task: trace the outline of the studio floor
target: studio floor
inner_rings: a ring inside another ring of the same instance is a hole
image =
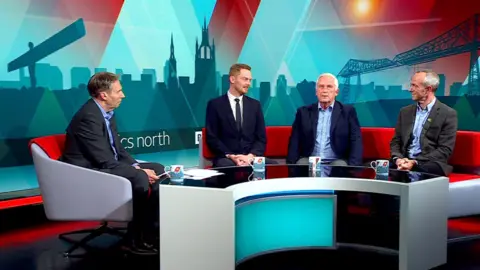
[[[90,270],[99,269],[159,269],[159,260],[157,256],[149,257],[138,257],[126,256],[118,250],[110,248],[119,240],[111,236],[102,236],[91,242],[91,246],[95,248],[82,258],[65,258],[62,253],[71,245],[58,238],[58,234],[69,231],[97,227],[99,223],[93,222],[51,222],[46,219],[41,205],[9,209],[0,211],[0,270],[43,270],[86,269]],[[261,256],[239,265],[236,270],[278,270],[339,269],[344,266],[350,269],[359,269],[363,267],[370,269],[397,269],[398,260],[396,256],[374,252],[361,251],[354,249],[341,248],[334,251],[309,250],[305,251],[285,252]],[[480,269],[480,240],[471,240],[461,243],[449,243],[448,248],[448,263],[436,269]],[[449,221],[449,237],[455,237],[480,233],[480,216],[453,220]],[[359,225],[358,230],[364,230],[368,227]],[[372,226],[372,221],[368,221],[369,226]],[[77,252],[83,253],[84,249]]]

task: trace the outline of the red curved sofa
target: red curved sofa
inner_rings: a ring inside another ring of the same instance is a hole
[[[480,132],[464,131],[458,131],[455,148],[452,156],[449,162],[454,168],[454,172],[449,175],[450,183],[450,217],[467,216],[469,215],[480,214],[480,175],[474,171],[478,168],[480,173],[480,153]],[[390,159],[390,142],[394,134],[394,128],[379,128],[361,127],[363,144],[363,158],[365,162],[377,159]],[[291,131],[291,126],[271,126],[266,127],[267,141],[265,156],[279,161],[284,163],[287,155],[288,147],[288,143]],[[211,165],[211,160],[214,156],[206,144],[205,135],[205,127],[202,130],[202,138],[199,149],[200,167],[204,168]]]

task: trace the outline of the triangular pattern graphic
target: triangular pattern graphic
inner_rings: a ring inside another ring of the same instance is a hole
[[[310,2],[309,0],[302,0],[293,2],[283,1],[269,1],[261,2],[254,21],[252,25],[239,58],[239,62],[245,62],[256,68],[255,69],[256,78],[260,81],[269,81],[274,77],[288,51],[290,44],[294,37],[297,26],[302,20],[306,13]],[[278,14],[283,14],[286,16],[278,16]],[[257,56],[262,54],[262,58]]]
[[[15,40],[17,36],[21,34],[20,29],[22,25],[26,15],[31,0],[20,0],[16,1],[2,1],[2,9],[9,11],[2,14],[4,16],[0,16],[0,25],[8,26],[8,31],[2,31],[2,40],[9,42],[0,42],[0,59],[5,59],[5,62],[14,59],[11,57],[7,57],[7,53],[11,51],[13,44],[10,40]]]
[[[244,47],[247,36],[249,33],[253,22],[258,10],[261,0],[232,1],[230,0],[217,0],[209,25],[211,37],[215,39],[217,50],[216,54],[217,58],[217,70],[223,73],[226,73],[231,64],[239,61],[239,57],[241,52]],[[231,31],[231,29],[235,29],[235,31]]]
[[[293,105],[296,109],[297,109],[302,106],[306,105],[308,104],[305,104],[296,87],[295,87],[291,89],[290,88],[290,93],[289,98],[290,98]]]
[[[36,110],[43,93],[41,88],[35,89],[7,90],[1,90],[10,92],[4,92],[10,98],[6,99],[0,98],[0,115],[7,116],[11,116],[13,112],[15,117],[3,117],[0,126],[0,135],[4,138],[22,138],[26,136],[27,129],[31,124]],[[28,95],[28,99],[24,97]],[[18,106],[22,103],[22,107]],[[19,111],[20,107],[22,111]]]
[[[8,159],[9,155],[8,154],[10,150],[9,146],[7,146],[4,140],[0,140],[0,164],[2,164],[4,159],[5,158],[7,157]]]
[[[272,87],[275,89],[276,89],[276,86],[277,80],[280,75],[284,75],[286,79],[287,83],[287,87],[288,85],[292,85],[295,82],[285,61],[282,61],[282,62],[276,74],[272,80]],[[276,90],[275,91],[273,96],[275,96],[279,93],[276,93]]]
[[[362,117],[359,117],[360,125],[363,127],[373,127],[377,126],[377,118],[372,115],[369,105],[369,103],[363,102],[359,103],[356,103],[354,106],[356,110],[358,116]]]
[[[74,89],[67,91],[69,92],[63,91],[54,92],[58,103],[62,111],[65,118],[66,119],[70,120],[74,115],[80,108],[90,97],[86,88],[85,89],[81,88],[82,89]]]
[[[293,123],[292,113],[288,112],[287,112],[283,109],[282,105],[278,99],[270,99],[269,103],[266,107],[266,110],[264,116],[266,120],[266,125],[269,126],[280,126],[285,125],[285,120],[283,119],[290,119],[290,121],[286,120]]]
[[[107,46],[100,62],[99,67],[106,68],[114,73],[114,68],[122,68],[124,73],[132,74],[138,73],[140,68],[137,65],[135,60],[130,52],[130,49],[126,41],[122,31],[118,24],[114,27],[110,40]]]
[[[217,2],[217,0],[204,0],[200,1],[194,0],[190,0],[190,4],[192,8],[193,9],[199,25],[203,25],[205,19],[207,24],[208,25],[209,25],[211,17],[212,17],[215,6]]]
[[[463,96],[464,97],[461,97],[453,107],[457,112],[458,118],[460,119],[458,129],[461,130],[477,130],[480,125],[480,119],[476,117],[475,116],[472,109],[467,97]]]
[[[64,133],[64,130],[68,123],[63,114],[61,107],[58,103],[52,91],[46,89],[37,107],[36,111],[28,128],[26,135],[26,137],[34,137],[41,136],[47,134],[53,134]]]
[[[138,89],[123,89],[126,97],[122,102],[120,106],[116,111],[117,115],[116,119],[117,123],[119,129],[126,130],[133,132],[140,131],[144,131],[147,121],[147,117],[139,117],[137,115],[148,116],[151,111],[151,107],[154,106],[155,107],[158,100],[154,100],[152,97],[155,93],[153,89],[143,89],[144,93],[138,92]]]
[[[146,119],[144,129],[145,130],[151,131],[165,129],[173,129],[178,128],[176,122],[172,121],[172,119],[175,119],[172,114],[167,103],[171,102],[171,100],[167,94],[162,90],[157,90],[152,96],[152,100],[156,101],[150,105],[148,113]],[[187,116],[190,114],[186,114]]]

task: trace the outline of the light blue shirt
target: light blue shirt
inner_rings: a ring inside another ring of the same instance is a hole
[[[413,131],[413,140],[410,146],[408,151],[409,153],[409,158],[413,159],[421,153],[421,150],[420,139],[424,124],[428,117],[436,101],[435,97],[432,102],[424,109],[422,109],[417,103],[417,107],[415,119]]]
[[[314,156],[320,156],[324,160],[332,160],[337,158],[335,154],[331,148],[330,139],[331,116],[335,102],[335,100],[332,104],[325,109],[321,108],[320,103],[318,106],[319,109],[318,114],[317,130],[314,149],[313,153]]]
[[[104,118],[106,124],[109,137],[110,144],[112,149],[114,153],[115,159],[118,160],[118,157],[117,152],[115,147],[115,143],[113,138],[112,133],[110,126],[110,119],[113,117],[114,111],[106,112],[100,104],[94,99],[95,102],[101,111]]]

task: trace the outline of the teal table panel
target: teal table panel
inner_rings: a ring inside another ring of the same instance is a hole
[[[235,211],[236,235],[236,260],[237,264],[249,258],[275,251],[308,248],[334,248],[336,243],[335,231],[336,211],[336,195],[285,195],[259,198],[238,204]]]

